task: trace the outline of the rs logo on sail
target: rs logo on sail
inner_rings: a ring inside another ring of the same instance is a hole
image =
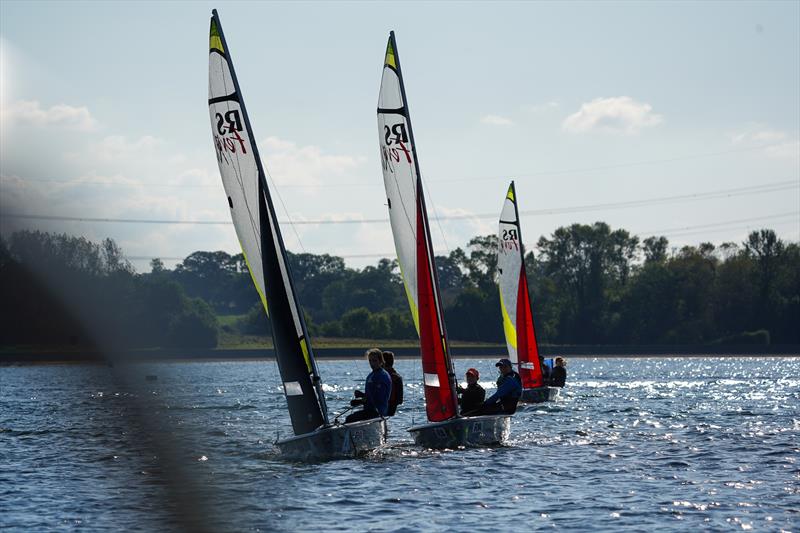
[[[504,229],[502,232],[502,236],[501,249],[514,250],[519,250],[519,237],[517,229]]]
[[[247,154],[245,141],[239,132],[242,131],[242,123],[239,110],[235,109],[223,113],[215,113],[217,133],[213,136],[219,159],[229,161],[226,152],[233,154],[237,154],[237,145],[242,154]]]
[[[392,126],[391,128],[387,125],[384,126],[384,136],[385,146],[381,147],[382,163],[384,169],[392,169],[394,163],[399,163],[401,158],[401,154],[404,154],[406,160],[410,165],[412,162],[411,153],[407,145],[408,141],[408,137],[405,124],[401,122]]]

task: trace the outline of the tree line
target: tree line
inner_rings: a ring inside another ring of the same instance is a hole
[[[639,238],[601,222],[590,225],[572,224],[539,239],[536,252],[525,255],[539,343],[552,344],[692,344],[721,343],[800,344],[800,245],[780,240],[771,229],[752,231],[743,243],[709,244],[671,248],[666,237]],[[269,324],[241,255],[203,251],[193,252],[170,271],[156,258],[149,273],[136,273],[112,239],[97,243],[68,235],[23,231],[0,243],[0,282],[3,294],[1,343],[5,344],[57,344],[83,342],[87,322],[130,347],[214,347],[220,334],[269,335]],[[287,254],[299,298],[312,336],[382,339],[412,339],[416,336],[396,260],[383,259],[362,269],[348,268],[342,258],[325,254]],[[436,258],[447,330],[452,340],[503,343],[496,275],[497,239],[492,235],[474,237],[466,246]],[[76,321],[72,306],[81,301],[83,321]]]

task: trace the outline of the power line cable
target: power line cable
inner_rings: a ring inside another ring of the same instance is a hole
[[[721,151],[687,155],[658,159],[567,169],[560,169],[519,172],[506,172],[488,176],[425,178],[432,183],[472,182],[477,181],[507,180],[508,176],[527,177],[566,175],[613,169],[669,163],[763,150],[780,146],[785,143],[773,144]],[[88,185],[117,186],[139,187],[137,186],[175,188],[218,188],[218,185],[175,184],[167,184],[155,182],[119,183],[98,180],[92,181],[80,178],[76,179],[41,178],[16,178],[23,181]],[[334,184],[298,185],[283,185],[282,189],[335,188],[345,188],[349,187],[362,188],[381,187],[380,183],[338,183]],[[10,180],[12,176],[0,176],[0,180]]]
[[[643,207],[650,205],[661,205],[675,203],[769,193],[792,189],[800,188],[800,182],[793,180],[785,180],[766,184],[705,192],[608,203],[587,204],[576,206],[520,211],[520,216],[541,216]],[[138,219],[66,216],[16,213],[0,213],[0,217],[5,218],[59,221],[115,223],[162,224],[189,225],[232,225],[231,221],[176,220],[156,219]],[[376,223],[389,223],[389,218],[321,220],[293,220],[279,222],[295,225],[367,224]],[[481,213],[475,214],[435,216],[432,220],[471,220],[496,218],[499,213]]]
[[[731,220],[721,222],[649,231],[637,232],[633,235],[642,236],[680,236],[703,232],[709,228],[716,228],[709,231],[713,232],[752,227],[752,223],[741,227],[741,223],[773,220],[790,217],[800,217],[800,211],[795,211],[772,215]],[[333,254],[329,252],[324,253],[345,259],[384,257],[389,258],[395,257],[396,251],[381,253]],[[125,256],[130,260],[150,260],[158,258],[164,260],[182,260],[186,257],[144,256]],[[450,250],[436,250],[433,255],[448,255]],[[526,245],[526,249],[539,249],[538,245]],[[795,222],[794,220],[778,223],[782,225]]]

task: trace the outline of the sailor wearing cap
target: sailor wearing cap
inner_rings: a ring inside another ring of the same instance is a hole
[[[512,414],[516,411],[517,404],[522,392],[521,378],[518,373],[514,371],[510,359],[503,358],[498,361],[495,366],[499,369],[500,375],[497,381],[497,391],[485,401],[483,406],[480,411],[481,414],[497,414],[499,413]]]
[[[468,415],[473,411],[480,408],[483,405],[485,397],[485,390],[478,383],[480,375],[476,368],[471,368],[466,371],[465,377],[468,384],[466,388],[458,386],[459,402],[462,415]]]

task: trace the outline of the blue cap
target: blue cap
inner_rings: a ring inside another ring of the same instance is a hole
[[[512,366],[512,364],[510,360],[506,358],[503,358],[498,361],[495,366],[497,367],[506,366]]]

